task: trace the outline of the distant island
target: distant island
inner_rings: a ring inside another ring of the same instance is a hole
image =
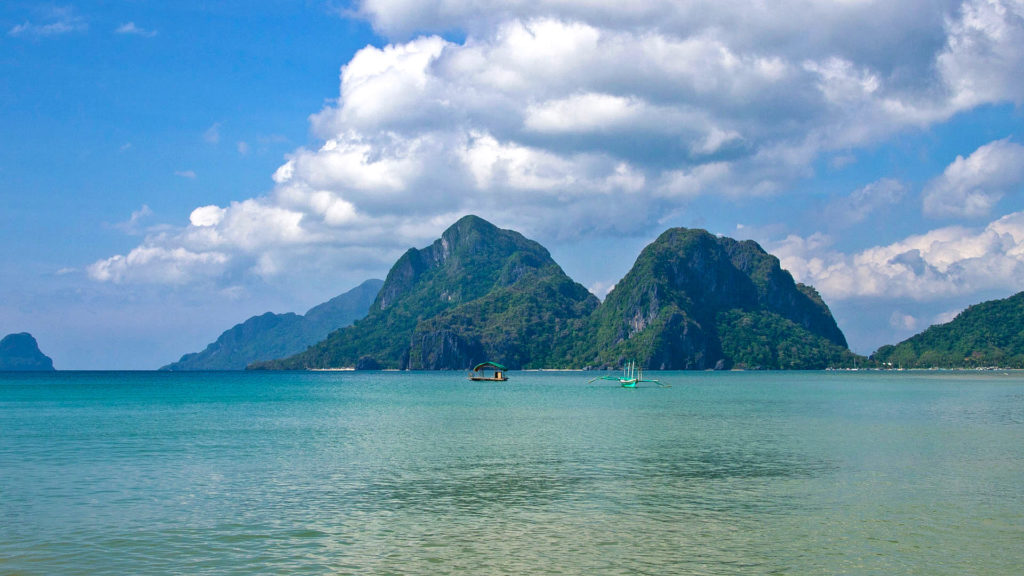
[[[1024,369],[1024,291],[1005,299],[988,301],[968,307],[948,323],[932,326],[924,331],[896,345],[881,346],[870,358],[876,365],[889,368],[971,368],[994,367]]]
[[[0,371],[51,371],[55,370],[52,360],[40,351],[37,341],[31,334],[22,332],[7,335],[0,342]]]
[[[801,285],[755,242],[717,237],[703,230],[669,229],[643,251],[632,268],[602,302],[565,274],[544,247],[514,231],[501,229],[477,216],[466,216],[451,226],[431,246],[407,251],[392,267],[367,316],[296,355],[250,365],[254,369],[390,368],[405,369],[461,369],[491,359],[511,369],[613,367],[632,360],[645,369],[816,369],[854,365],[856,359],[825,303],[812,287]]]
[[[586,318],[599,304],[598,299],[566,275],[542,246],[513,231],[503,230],[475,216],[466,216],[443,233],[442,237],[424,249],[410,249],[393,265],[367,317],[334,334],[299,355],[254,366],[265,369],[291,369],[339,367],[421,369],[463,369],[492,358],[510,368],[566,366],[577,336],[583,332]]]
[[[643,250],[632,268],[616,285],[590,319],[588,333],[591,337],[588,353],[600,365],[620,365],[626,359],[636,359],[647,369],[820,369],[853,365],[855,358],[826,304],[812,287],[796,283],[775,257],[764,251],[756,242],[719,237],[702,230],[675,228],[668,230]]]
[[[176,362],[163,366],[161,370],[183,371],[196,370],[241,370],[251,363],[292,355],[323,339],[331,332],[365,316],[384,281],[374,279],[366,281],[349,291],[312,308],[304,316],[292,313],[280,314],[268,313],[252,317],[224,332],[201,352],[185,354]]]

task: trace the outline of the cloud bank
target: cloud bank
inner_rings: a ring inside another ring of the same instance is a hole
[[[791,236],[771,248],[784,266],[799,280],[813,285],[827,298],[840,300],[855,297],[905,298],[922,301],[934,300],[993,289],[1019,290],[1024,283],[1024,212],[1017,212],[1002,217],[981,228],[954,226],[940,228],[887,245],[874,247],[852,254],[829,251],[832,238],[820,234],[805,238]]]
[[[135,250],[93,263],[89,274],[98,281],[185,284],[222,278],[265,277],[286,272],[314,256],[335,267],[370,261],[389,263],[397,252],[428,240],[461,215],[474,212],[530,235],[553,239],[610,233],[638,234],[699,199],[710,197],[736,202],[780,196],[813,174],[816,159],[879,143],[903,131],[927,128],[982,104],[1021,102],[1024,84],[1024,0],[784,1],[771,4],[730,0],[710,3],[657,0],[627,3],[566,0],[412,3],[401,0],[365,0],[357,11],[392,43],[360,50],[341,68],[339,97],[311,116],[311,131],[321,144],[295,150],[273,176],[274,186],[265,196],[195,209],[188,224],[148,236]],[[825,237],[791,238],[780,246],[787,266],[834,298],[893,290],[927,294],[964,290],[981,282],[971,272],[998,279],[1017,278],[1021,215],[997,219],[981,230],[951,226],[853,255],[833,254]],[[1001,139],[953,163],[923,194],[923,210],[931,216],[989,216],[996,201],[1021,183],[1021,171],[1003,170],[1021,157],[1021,146]],[[883,180],[860,189],[842,202],[852,227],[863,214],[904,197],[907,188],[895,180]]]

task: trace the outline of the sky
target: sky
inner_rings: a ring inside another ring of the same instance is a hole
[[[267,311],[300,313],[386,271],[407,248],[427,246],[461,216],[472,213],[543,243],[569,275],[603,299],[647,244],[669,227],[683,226],[761,243],[794,277],[820,291],[855,353],[868,354],[951,318],[969,305],[1024,290],[1024,0],[719,0],[711,2],[676,0],[438,0],[156,2],[147,0],[55,2],[11,0],[0,5],[0,334],[30,331],[58,369],[154,369],[203,348],[231,325]]]

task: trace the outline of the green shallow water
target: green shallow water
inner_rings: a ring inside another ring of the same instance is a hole
[[[470,383],[461,373],[0,373],[0,574],[1021,574],[1024,563],[1024,373],[659,373],[672,388],[623,389],[611,382],[588,383],[589,373],[511,372],[509,382]]]

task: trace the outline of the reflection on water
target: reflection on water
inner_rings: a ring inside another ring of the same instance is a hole
[[[674,387],[631,390],[588,384],[583,374],[520,373],[507,383],[480,386],[453,374],[359,373],[354,374],[48,375],[0,381],[0,573],[120,574],[129,573],[246,574],[830,574],[835,573],[1016,574],[1023,563],[1024,503],[1019,496],[1024,474],[1024,378],[938,375],[728,374],[664,374]]]

